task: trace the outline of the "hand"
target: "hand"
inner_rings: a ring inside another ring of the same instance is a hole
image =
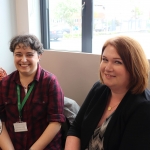
[[[7,75],[7,73],[5,72],[6,71],[1,68],[0,69],[0,80],[3,80],[1,79]]]

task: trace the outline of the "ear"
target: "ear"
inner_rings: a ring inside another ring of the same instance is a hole
[[[39,62],[42,56],[42,54],[39,54],[38,56],[39,60]]]

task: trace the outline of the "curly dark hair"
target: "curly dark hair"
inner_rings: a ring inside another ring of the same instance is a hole
[[[35,35],[27,34],[25,35],[18,35],[12,38],[10,42],[10,46],[9,48],[11,52],[15,52],[14,51],[17,45],[22,44],[26,47],[28,47],[28,46],[32,49],[36,51],[37,51],[38,54],[42,54],[44,52],[43,47],[43,45],[38,39]]]

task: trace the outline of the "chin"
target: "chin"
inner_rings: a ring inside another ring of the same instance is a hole
[[[103,82],[106,86],[111,87],[113,86],[113,84],[107,81],[108,82]]]
[[[24,70],[19,70],[20,73],[26,74],[30,73],[30,71]]]

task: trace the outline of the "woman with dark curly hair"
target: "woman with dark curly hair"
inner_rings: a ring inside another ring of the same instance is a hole
[[[2,121],[3,127],[2,132],[0,136],[0,145],[3,150],[39,150],[61,150],[61,134],[60,130],[61,126],[61,123],[65,122],[65,117],[63,113],[64,97],[62,90],[55,75],[41,68],[39,63],[41,56],[43,52],[43,46],[39,40],[33,35],[20,35],[16,36],[11,40],[10,45],[10,51],[13,52],[14,59],[14,63],[17,69],[17,70],[10,74],[1,81],[0,86],[0,117]]]

